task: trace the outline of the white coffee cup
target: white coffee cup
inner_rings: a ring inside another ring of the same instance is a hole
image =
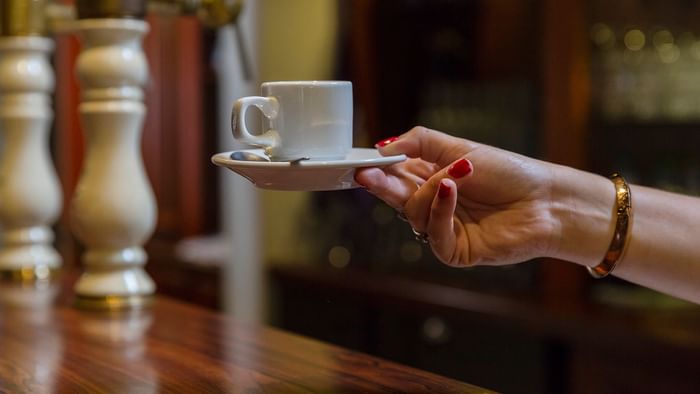
[[[280,161],[295,160],[306,157],[312,160],[332,160],[343,159],[352,149],[353,109],[352,84],[348,81],[280,81],[263,83],[261,87],[262,96],[251,96],[238,99],[233,106],[231,122],[234,138],[244,143],[264,148],[266,153],[271,159]],[[246,112],[252,106],[256,107],[263,113],[263,132],[258,135],[251,134],[246,125]]]

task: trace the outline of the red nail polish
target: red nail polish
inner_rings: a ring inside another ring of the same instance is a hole
[[[446,184],[444,180],[440,182],[438,192],[438,197],[442,199],[444,199],[450,196],[451,192],[451,191],[450,187]]]
[[[375,144],[375,147],[378,148],[384,147],[396,141],[400,137],[391,137],[384,140],[380,141]]]
[[[460,160],[456,162],[448,169],[448,173],[451,177],[456,178],[461,178],[469,174],[473,171],[472,164],[468,160],[464,159],[460,159]]]

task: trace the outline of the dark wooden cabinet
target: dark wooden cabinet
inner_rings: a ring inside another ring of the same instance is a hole
[[[403,311],[399,312],[386,308],[379,312],[376,321],[376,354],[394,360],[401,360],[423,369],[434,371],[463,380],[472,379],[479,381],[482,386],[508,393],[521,392],[537,392],[542,393],[547,391],[546,346],[545,340],[529,333],[497,322],[472,319],[467,315],[463,316],[415,311]]]
[[[633,393],[637,394],[650,393],[697,393],[700,388],[700,377],[697,373],[696,367],[700,362],[700,356],[697,352],[658,350],[655,354],[647,350],[633,349],[618,349],[586,343],[572,347],[569,369],[572,383],[569,392],[576,394],[581,393],[602,393],[606,394]]]
[[[549,303],[523,296],[488,293],[390,275],[359,271],[286,266],[274,268],[271,273],[274,296],[272,302],[276,325],[285,329],[476,384],[502,392],[515,393],[654,393],[662,392],[689,393],[700,390],[700,378],[696,368],[700,363],[700,337],[696,333],[700,320],[700,307],[678,304],[675,310],[646,308],[607,307],[589,302],[581,303],[572,300]]]
[[[404,363],[463,381],[472,381],[481,386],[503,392],[547,392],[546,346],[544,338],[487,318],[478,318],[434,305],[411,305],[410,301],[402,300],[400,294],[368,294],[356,289],[337,289],[330,283],[323,284],[323,276],[302,279],[292,274],[288,276],[283,269],[273,274],[275,316],[279,327],[311,337]],[[362,279],[357,276],[348,279],[352,286],[361,286]]]

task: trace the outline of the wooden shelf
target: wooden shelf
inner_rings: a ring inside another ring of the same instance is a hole
[[[566,298],[555,301],[520,295],[497,295],[417,280],[356,270],[343,270],[286,265],[272,268],[270,274],[273,281],[288,286],[311,288],[334,293],[341,293],[353,299],[399,308],[451,315],[468,315],[472,318],[496,319],[505,324],[514,324],[535,334],[569,341],[590,342],[602,345],[639,347],[642,342],[647,349],[655,346],[684,351],[700,352],[700,338],[697,334],[697,328],[700,323],[700,307],[690,306],[666,310],[660,309],[625,309],[584,302],[577,298]]]

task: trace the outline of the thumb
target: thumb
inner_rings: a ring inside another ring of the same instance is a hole
[[[379,142],[374,146],[385,156],[404,154],[412,158],[419,158],[426,161],[438,164],[440,167],[444,167],[478,147],[477,143],[420,126],[417,126],[398,137],[389,138]]]

